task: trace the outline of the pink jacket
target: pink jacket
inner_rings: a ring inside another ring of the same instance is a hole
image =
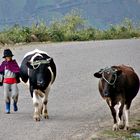
[[[3,61],[1,65],[0,66],[0,72],[4,72],[5,69],[11,70],[10,71],[15,73],[19,73],[20,69],[16,61],[17,60],[12,60],[10,61]]]

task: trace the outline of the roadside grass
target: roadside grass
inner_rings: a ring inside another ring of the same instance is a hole
[[[93,136],[91,140],[140,140],[140,115],[137,116],[137,114],[135,118],[134,116],[134,118],[130,120],[130,129],[128,131],[122,130],[117,131],[113,131],[109,128],[105,129],[107,130],[102,130],[95,135]]]

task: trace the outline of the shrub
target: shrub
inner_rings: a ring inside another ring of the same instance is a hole
[[[37,38],[33,41],[41,41],[39,42],[45,41],[49,41],[50,39],[48,33],[48,28],[44,22],[42,21],[41,21],[37,24],[33,24],[31,27],[31,29],[29,37],[29,41],[32,41],[32,36],[35,36]]]
[[[60,41],[64,41],[64,34],[63,30],[61,26],[63,26],[58,22],[53,22],[49,29],[48,30],[48,34],[51,42],[52,41],[56,41],[56,42]]]
[[[56,42],[65,41],[81,41],[96,40],[121,39],[125,39],[129,38],[140,37],[140,28],[134,26],[131,20],[127,19],[124,20],[121,24],[117,25],[111,25],[109,29],[104,30],[100,30],[93,27],[88,27],[85,20],[84,20],[76,10],[72,10],[71,12],[64,16],[61,20],[52,22],[51,26],[47,26],[45,22],[43,21],[38,22],[38,24],[33,24],[30,28],[28,27],[22,27],[18,25],[16,25],[9,29],[7,29],[2,32],[0,32],[0,42],[3,44],[15,43],[26,42],[30,42],[37,41],[35,42],[50,41]]]
[[[11,44],[12,43],[8,37],[7,38],[7,33],[3,32],[1,33],[0,34],[0,43],[3,44]]]
[[[8,29],[7,36],[9,39],[11,41],[15,43],[26,42],[27,41],[28,31],[29,33],[29,28],[25,27],[21,27],[18,25],[16,25],[13,27],[9,30]]]
[[[82,41],[95,40],[95,33],[96,29],[92,28],[86,28],[88,29],[84,29],[77,32],[78,36],[79,36],[79,40],[77,41]]]

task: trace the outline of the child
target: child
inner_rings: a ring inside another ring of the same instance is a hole
[[[5,49],[3,55],[4,55],[3,58],[5,59],[0,66],[0,72],[3,72],[4,74],[3,86],[4,88],[4,98],[6,106],[6,113],[9,114],[10,112],[10,108],[11,98],[12,96],[13,102],[14,111],[17,111],[18,109],[17,105],[18,97],[18,90],[17,83],[20,82],[16,80],[18,79],[16,78],[19,73],[20,69],[15,59],[14,61],[12,58],[15,55],[13,55],[11,50],[9,49]]]

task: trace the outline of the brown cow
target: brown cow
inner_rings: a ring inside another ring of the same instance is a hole
[[[137,94],[139,90],[139,86],[140,82],[138,77],[134,70],[131,67],[123,65],[118,65],[120,66],[110,66],[112,67],[102,69],[98,72],[94,73],[94,75],[96,78],[100,78],[99,83],[99,91],[101,95],[106,101],[110,108],[114,121],[113,130],[123,129],[128,130],[129,128],[129,119],[128,115],[132,100]]]

